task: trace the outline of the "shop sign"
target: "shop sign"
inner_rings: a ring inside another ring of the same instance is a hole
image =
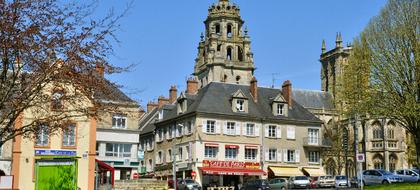
[[[248,162],[230,161],[219,161],[207,160],[203,160],[203,167],[220,168],[240,169],[260,169],[260,164],[256,162]]]
[[[76,151],[64,150],[35,150],[35,156],[77,156]]]

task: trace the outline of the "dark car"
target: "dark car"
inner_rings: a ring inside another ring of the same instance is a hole
[[[257,179],[259,180],[253,180],[246,183],[244,185],[242,189],[243,190],[269,190],[270,188],[269,184],[267,180]]]
[[[269,185],[271,189],[272,190],[283,190],[287,189],[287,183],[286,179],[278,178],[273,179],[269,180]]]

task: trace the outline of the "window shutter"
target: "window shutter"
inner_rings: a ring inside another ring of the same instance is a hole
[[[224,124],[223,127],[223,134],[227,135],[228,134],[227,125],[228,122],[226,121],[222,123]]]
[[[255,124],[254,127],[255,127],[254,130],[254,136],[259,136],[260,134],[260,125],[259,124]]]
[[[269,137],[269,126],[267,125],[264,127],[265,131],[265,137]]]
[[[242,133],[243,135],[247,135],[247,123],[243,123],[241,127],[242,129]]]
[[[241,123],[240,122],[236,122],[235,125],[236,135],[240,136],[241,134]]]
[[[169,130],[167,129],[165,133],[165,135],[166,139],[170,139],[169,136]]]
[[[177,132],[177,129],[175,125],[173,125],[172,128],[172,136],[174,139]]]
[[[293,126],[291,126],[291,130],[292,134],[291,133],[292,139],[295,139],[295,127]]]
[[[300,150],[295,150],[295,162],[298,162],[296,163],[300,162]]]
[[[281,126],[277,126],[276,129],[276,136],[277,138],[281,138]]]
[[[288,150],[287,149],[283,149],[283,161],[286,162],[288,161],[287,155],[288,157],[287,153],[288,155]]]
[[[269,161],[269,148],[266,148],[265,151],[265,161]]]
[[[220,134],[221,132],[221,130],[220,121],[216,121],[215,124],[215,132],[216,134]]]
[[[281,149],[277,149],[277,161],[280,162],[282,161],[282,150]]]
[[[179,137],[180,136],[178,128],[180,127],[178,126],[174,127],[176,128],[176,137]]]
[[[202,123],[202,131],[203,133],[207,133],[207,129],[206,120],[203,120]]]

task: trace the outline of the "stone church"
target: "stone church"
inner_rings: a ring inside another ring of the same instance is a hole
[[[357,148],[359,153],[365,152],[365,156],[366,162],[362,164],[363,169],[385,169],[391,171],[404,168],[409,168],[407,151],[408,147],[407,143],[408,137],[404,128],[398,126],[396,122],[383,118],[374,119],[374,118],[361,119],[356,122],[354,118],[348,119],[339,119],[338,112],[334,104],[338,85],[338,79],[342,73],[344,67],[348,62],[348,58],[352,50],[351,45],[343,46],[342,33],[338,33],[336,37],[335,47],[327,51],[325,42],[323,40],[320,58],[321,68],[321,91],[309,90],[293,90],[293,98],[302,105],[313,113],[324,122],[324,138],[333,138],[338,135],[348,134],[348,150],[347,157],[343,147],[336,147],[341,145],[343,137],[339,137],[338,145],[334,148],[334,146],[323,155],[323,165],[327,174],[332,175],[347,174],[354,177],[356,169],[354,140],[357,134]]]

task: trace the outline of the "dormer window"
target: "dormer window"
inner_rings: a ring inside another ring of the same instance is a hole
[[[115,128],[126,129],[127,127],[127,117],[125,115],[117,114],[119,115],[114,115],[112,119],[112,127]]]
[[[188,105],[187,103],[187,99],[184,93],[181,93],[180,97],[178,99],[177,108],[177,112],[178,114],[182,114],[186,112],[187,110]]]
[[[247,98],[241,90],[239,89],[233,94],[232,95],[232,110],[233,112],[242,113],[247,113],[248,111],[248,100]]]
[[[285,108],[284,104],[278,103],[277,106],[277,115],[284,115],[284,106]]]

